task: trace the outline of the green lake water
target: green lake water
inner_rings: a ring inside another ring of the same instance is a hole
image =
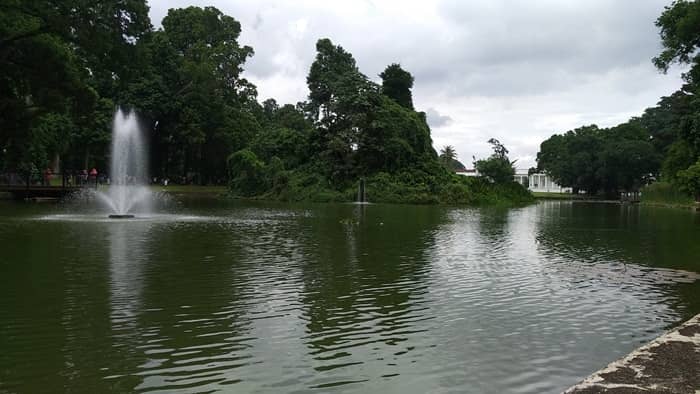
[[[599,203],[548,201],[518,209],[336,204],[293,205],[187,200],[164,213],[134,220],[114,221],[95,213],[82,213],[73,205],[0,201],[0,393],[216,392],[247,393],[345,392],[356,393],[556,393],[700,311],[700,215],[690,211]]]

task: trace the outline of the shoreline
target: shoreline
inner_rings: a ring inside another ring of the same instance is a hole
[[[564,392],[564,394],[625,393],[647,392],[664,393],[697,393],[700,389],[700,313],[682,324],[599,370]]]
[[[681,209],[693,211],[700,211],[700,202],[690,203],[684,204],[686,203],[676,203],[653,201],[642,201],[640,204],[644,206],[657,207],[671,208],[676,209]]]

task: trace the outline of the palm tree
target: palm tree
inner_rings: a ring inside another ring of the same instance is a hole
[[[456,152],[453,146],[449,145],[445,145],[441,150],[440,153],[440,158],[442,162],[448,164],[452,162],[452,160],[455,160],[457,156]]]

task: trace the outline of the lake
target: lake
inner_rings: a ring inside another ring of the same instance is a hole
[[[516,209],[386,205],[320,204],[298,205],[186,199],[163,215],[117,222],[92,213],[78,214],[74,205],[0,201],[0,392],[171,392],[452,393],[556,393],[700,311],[700,215],[689,211],[602,203],[547,201]]]

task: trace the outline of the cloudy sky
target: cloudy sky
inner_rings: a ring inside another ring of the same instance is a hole
[[[460,159],[469,167],[472,156],[483,157],[491,153],[487,139],[495,137],[505,144],[520,169],[532,166],[541,141],[552,135],[586,124],[611,126],[627,120],[680,87],[680,69],[671,69],[667,75],[659,74],[650,61],[661,49],[654,21],[671,0],[535,0],[531,1],[501,0],[444,1],[370,0],[339,1],[325,0],[150,0],[151,20],[158,27],[168,8],[213,5],[242,23],[241,43],[253,46],[256,55],[245,65],[245,77],[257,84],[260,101],[272,96],[280,103],[295,103],[307,97],[305,79],[314,56],[316,39],[327,37],[353,54],[361,71],[373,79],[390,63],[398,62],[415,76],[413,95],[415,107],[427,113],[436,149],[448,144],[455,146]]]

